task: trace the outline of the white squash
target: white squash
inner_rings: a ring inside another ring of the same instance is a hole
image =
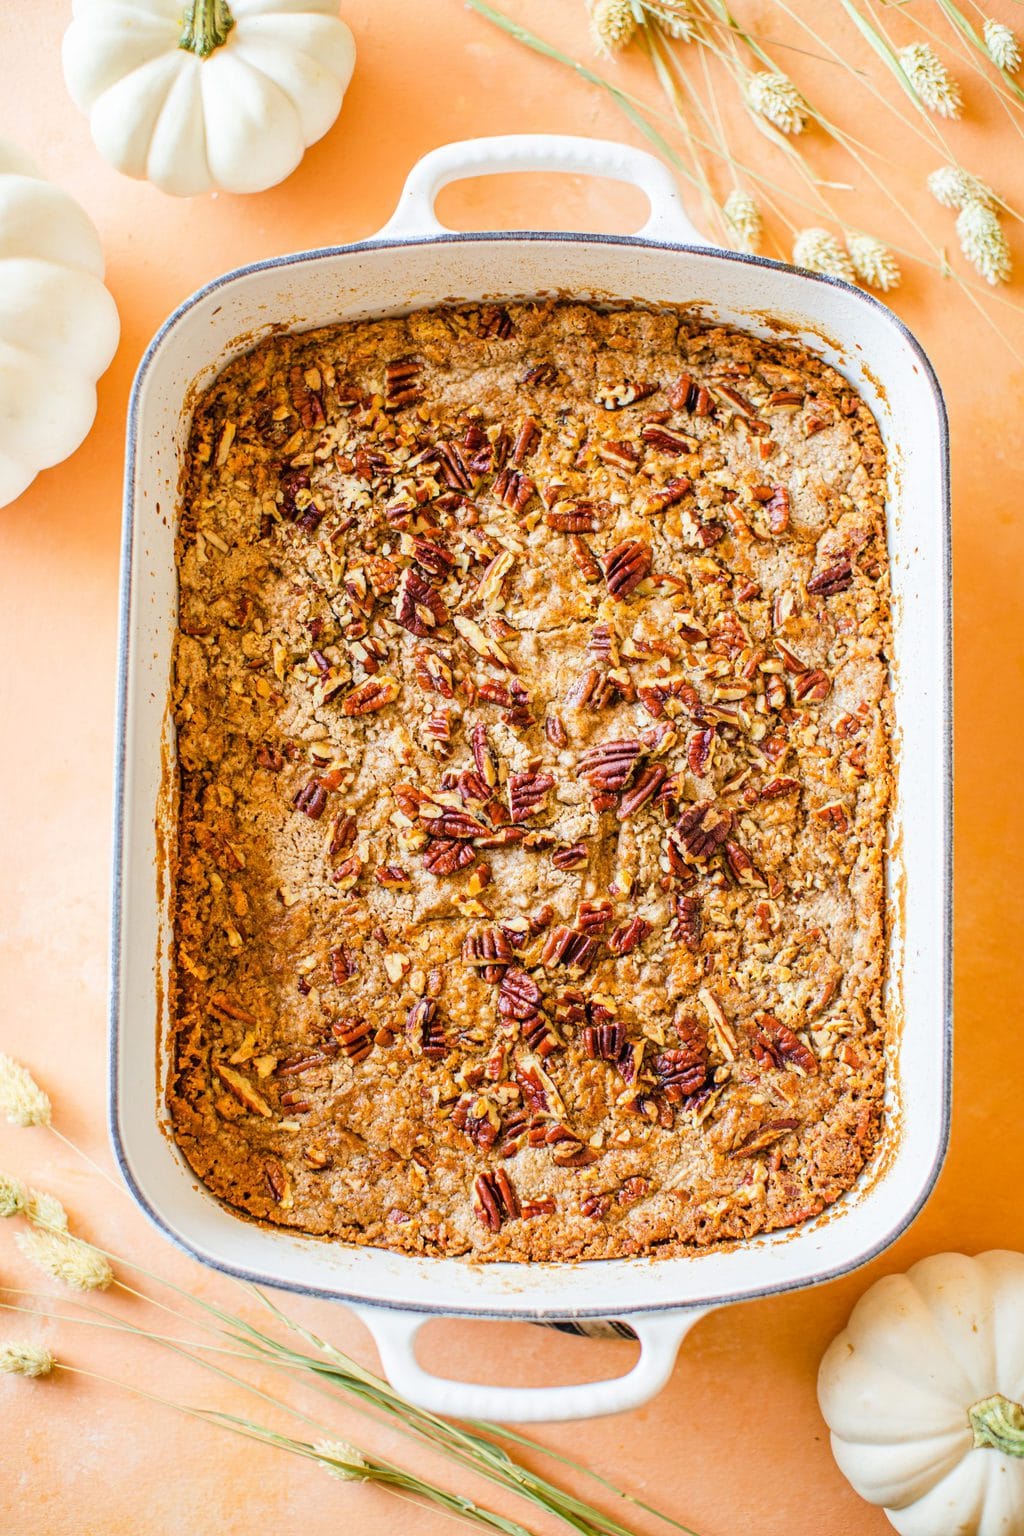
[[[98,233],[83,209],[68,194],[44,180],[32,161],[15,147],[0,140],[0,507],[19,497],[40,470],[62,461],[80,445],[91,427],[96,411],[96,382],[113,358],[119,336],[118,310],[103,283],[104,261]]]
[[[1024,1518],[1024,1254],[996,1250],[972,1258],[955,1253],[924,1258],[903,1275],[885,1276],[857,1302],[846,1328],[824,1354],[817,1392],[839,1468],[867,1501],[881,1506],[901,1536],[1023,1536]]]
[[[297,167],[307,147],[323,136],[335,121],[354,67],[355,45],[350,28],[339,18],[337,0],[229,0],[176,0],[74,0],[72,21],[63,42],[64,73],[71,97],[89,116],[93,139],[102,156],[127,176],[148,179],[168,194],[188,197],[218,188],[235,193],[259,192],[281,181]]]

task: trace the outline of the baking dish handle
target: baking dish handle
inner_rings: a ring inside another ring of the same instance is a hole
[[[394,214],[373,239],[404,239],[447,233],[433,209],[439,191],[451,182],[483,175],[539,171],[558,171],[588,174],[625,182],[642,189],[650,204],[650,216],[637,234],[645,239],[705,246],[709,243],[700,236],[683,209],[673,177],[667,167],[652,154],[622,143],[569,135],[527,134],[476,138],[444,145],[426,154],[411,169]]]
[[[409,1312],[397,1309],[361,1306],[354,1309],[374,1337],[386,1376],[397,1391],[421,1408],[453,1418],[517,1423],[580,1420],[626,1411],[647,1402],[661,1390],[670,1377],[680,1345],[691,1328],[712,1308],[698,1308],[630,1315],[624,1321],[636,1335],[642,1349],[637,1363],[624,1375],[600,1381],[549,1387],[506,1387],[461,1382],[432,1374],[419,1364],[415,1351],[416,1335],[434,1314]]]

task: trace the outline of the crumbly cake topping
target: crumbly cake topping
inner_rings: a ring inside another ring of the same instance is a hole
[[[175,883],[175,1058],[168,1090],[176,1137],[195,1171],[220,1196],[251,1216],[349,1240],[425,1252],[526,1260],[618,1256],[729,1240],[807,1219],[851,1185],[877,1142],[884,1082],[884,843],[889,788],[888,588],[882,443],[868,408],[836,372],[794,345],[708,325],[688,312],[547,304],[444,309],[272,338],[230,364],[196,409],[179,535],[180,623],[175,662],[179,830]]]

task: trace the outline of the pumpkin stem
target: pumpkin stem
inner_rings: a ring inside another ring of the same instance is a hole
[[[1007,1455],[1024,1458],[1024,1406],[1007,1398],[1002,1393],[997,1393],[974,1404],[968,1411],[968,1418],[974,1433],[974,1446],[979,1447],[990,1446]]]
[[[226,0],[188,0],[185,10],[182,32],[179,41],[179,47],[192,52],[202,59],[207,57],[224,43],[235,22]]]

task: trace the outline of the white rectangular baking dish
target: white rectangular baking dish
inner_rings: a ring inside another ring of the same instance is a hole
[[[488,1419],[580,1418],[636,1405],[664,1384],[685,1331],[712,1306],[824,1281],[869,1260],[904,1230],[932,1190],[948,1139],[951,1038],[951,669],[950,538],[946,418],[937,380],[920,346],[889,309],[851,286],[764,260],[708,249],[686,219],[666,168],[639,150],[582,139],[539,136],[471,141],[437,150],[414,167],[393,220],[371,241],[257,263],[221,277],[185,302],[158,332],[139,368],[130,404],[124,529],[111,1003],[111,1127],[117,1158],[136,1199],[165,1234],[204,1262],[245,1278],[354,1303],[377,1338],[385,1368],[396,1387],[436,1411]],[[167,697],[176,597],[173,543],[179,471],[189,428],[188,402],[235,353],[271,330],[395,313],[442,301],[548,295],[698,304],[707,314],[763,334],[781,327],[836,365],[868,400],[883,430],[891,465],[889,530],[895,609],[894,675],[899,768],[891,867],[891,1007],[902,1022],[889,1090],[890,1110],[882,1155],[857,1186],[818,1220],[724,1250],[684,1257],[565,1264],[475,1265],[311,1240],[241,1220],[199,1186],[167,1136],[162,1108],[169,893],[160,881],[161,782],[168,741]],[[414,1357],[415,1332],[430,1314],[526,1318],[545,1322],[625,1319],[642,1344],[640,1363],[620,1379],[565,1388],[517,1389],[461,1384],[424,1373]],[[582,171],[639,184],[651,199],[651,218],[637,237],[447,232],[432,215],[436,192],[457,177],[527,169]]]

